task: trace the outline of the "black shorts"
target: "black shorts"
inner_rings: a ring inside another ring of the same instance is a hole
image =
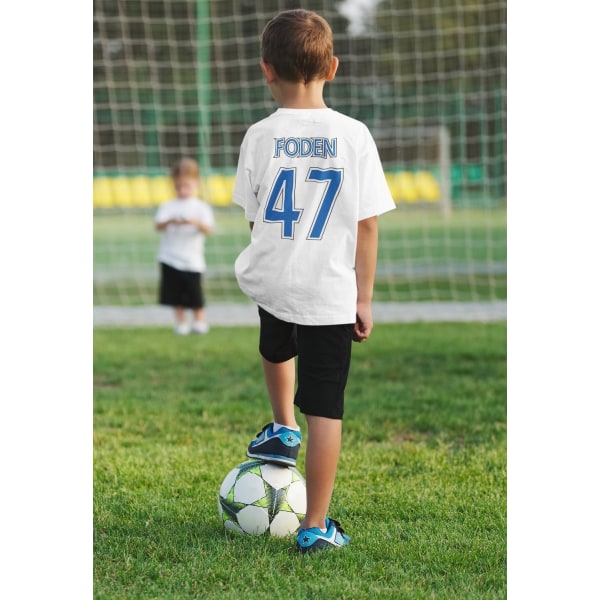
[[[160,305],[177,306],[194,309],[203,308],[205,303],[202,285],[202,275],[198,272],[181,271],[161,262],[161,273],[159,293],[159,301]]]
[[[259,351],[266,360],[275,363],[282,363],[298,355],[298,383],[294,402],[304,414],[342,420],[344,411],[344,394],[349,372],[354,324],[315,326],[299,325],[282,321],[259,307],[260,323],[260,334]]]

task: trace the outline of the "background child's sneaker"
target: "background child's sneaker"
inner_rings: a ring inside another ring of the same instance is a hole
[[[210,328],[209,324],[207,322],[203,321],[195,321],[192,326],[191,331],[191,333],[196,334],[203,335],[208,333]]]
[[[185,323],[178,323],[174,328],[174,332],[178,335],[188,335],[190,332],[190,328],[189,324]]]
[[[342,547],[350,543],[350,538],[341,527],[339,522],[332,519],[326,518],[326,524],[327,530],[324,534],[320,528],[299,529],[296,537],[297,547],[300,552],[303,553],[334,547]]]
[[[249,446],[246,453],[248,457],[260,459],[267,462],[291,466],[296,466],[296,462],[302,437],[300,431],[295,430],[284,427],[280,427],[275,433],[272,422],[263,427],[262,431],[257,434],[256,440],[252,441]]]

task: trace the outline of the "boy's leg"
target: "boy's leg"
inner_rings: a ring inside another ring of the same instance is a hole
[[[174,308],[176,323],[174,330],[178,335],[187,335],[190,331],[190,325],[186,322],[185,313],[185,307],[181,306],[175,306]]]
[[[185,315],[185,308],[182,306],[176,306],[174,307],[176,323],[178,324],[182,324],[186,322]]]
[[[317,527],[323,529],[327,528],[325,522],[332,496],[340,451],[342,434],[342,420],[306,415],[308,427],[308,437],[305,461],[305,470],[307,494],[307,512],[301,528],[308,528]]]
[[[204,319],[204,308],[192,308],[193,318],[193,322],[192,326],[191,331],[196,334],[207,334],[210,328],[208,323]]]
[[[318,548],[321,543],[328,545],[330,537],[338,539],[337,545],[342,545],[348,541],[338,523],[327,518],[333,492],[341,445],[344,404],[344,393],[350,366],[353,324],[327,326],[298,326],[298,359],[299,381],[295,402],[306,416],[308,427],[308,438],[305,462],[305,473],[307,493],[307,512],[300,530],[327,529],[327,542],[316,542]],[[314,531],[307,538],[314,539]]]
[[[294,409],[295,371],[295,357],[297,353],[296,334],[296,325],[278,319],[263,309],[259,307],[260,325],[260,331],[259,350],[261,355],[266,386],[272,409],[275,422],[291,428],[297,428]]]
[[[294,405],[296,339],[296,325],[278,319],[260,307],[259,312],[261,325],[259,349],[261,354],[266,386],[275,422],[265,425],[254,441],[251,442],[247,450],[247,456],[290,466],[295,466],[302,437],[295,420]]]
[[[267,390],[269,397],[275,422],[293,429],[297,429],[297,424],[295,416],[294,405],[295,371],[295,362],[294,358],[278,363],[273,363],[262,357],[263,368]]]
[[[186,320],[185,308],[186,302],[185,298],[186,290],[186,283],[185,279],[187,274],[161,262],[161,277],[159,295],[159,304],[172,307],[174,311],[175,322],[174,331],[180,335],[187,335],[190,331],[190,327]]]
[[[266,385],[273,413],[274,422],[266,424],[253,442],[247,448],[247,456],[270,462],[290,466],[295,466],[302,437],[296,422],[294,411],[295,363],[294,357],[281,362],[272,362],[262,357]]]
[[[186,292],[190,308],[191,306],[193,317],[193,321],[191,329],[192,333],[199,334],[204,334],[209,332],[209,325],[204,319],[204,294],[202,284],[202,273],[192,272],[186,274],[187,291]]]

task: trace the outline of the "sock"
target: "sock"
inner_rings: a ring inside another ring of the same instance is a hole
[[[273,431],[276,432],[281,428],[283,427],[289,429],[295,430],[296,431],[300,431],[300,428],[298,427],[291,427],[274,422],[273,427]]]

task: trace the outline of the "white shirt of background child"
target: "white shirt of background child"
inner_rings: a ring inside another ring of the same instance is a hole
[[[203,273],[206,269],[206,263],[204,253],[205,235],[193,224],[169,224],[162,234],[157,259],[160,262],[182,271],[198,272]],[[164,222],[174,218],[191,219],[200,220],[208,226],[214,226],[214,217],[212,209],[206,202],[196,198],[179,199],[179,198],[164,203],[158,207],[154,222]]]

